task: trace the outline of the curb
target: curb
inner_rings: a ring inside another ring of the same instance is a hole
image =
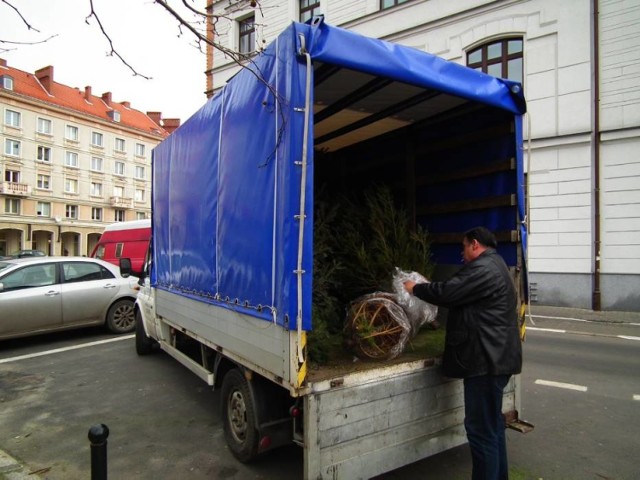
[[[597,311],[575,308],[534,305],[529,305],[529,313],[534,317],[543,317],[554,318],[560,320],[571,320],[580,319],[595,322],[619,324],[632,323],[640,323],[640,312],[601,311]]]
[[[37,480],[43,478],[36,472],[30,472],[28,468],[17,460],[5,452],[0,449],[0,480]]]

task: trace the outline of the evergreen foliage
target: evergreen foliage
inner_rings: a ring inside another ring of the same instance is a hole
[[[430,278],[433,268],[427,231],[419,227],[414,230],[406,211],[395,206],[392,194],[388,187],[375,187],[359,195],[329,197],[323,189],[317,194],[314,227],[313,331],[309,335],[309,354],[312,360],[318,363],[326,363],[330,350],[342,344],[342,330],[348,304],[362,295],[379,291],[391,292],[392,277],[396,267],[410,271],[417,271]]]

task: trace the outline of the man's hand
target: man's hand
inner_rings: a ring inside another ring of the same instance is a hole
[[[410,281],[405,281],[403,284],[406,290],[411,294],[413,294],[413,289],[416,284],[416,282]]]

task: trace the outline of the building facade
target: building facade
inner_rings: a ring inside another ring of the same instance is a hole
[[[180,124],[178,119],[162,120],[159,112],[143,113],[131,108],[130,102],[114,102],[110,91],[96,97],[88,85],[83,91],[55,82],[52,65],[32,74],[13,68],[0,58],[0,110],[2,117],[0,140],[2,150],[0,159],[0,257],[25,248],[40,250],[49,255],[89,255],[106,225],[116,222],[150,217],[151,171],[151,150]]]
[[[500,77],[522,81],[527,100],[525,170],[527,174],[529,246],[528,263],[532,303],[600,310],[640,311],[640,0],[564,0],[456,0],[260,0],[220,0],[208,3],[209,11],[222,16],[208,33],[223,47],[254,56],[293,20],[304,21],[317,13],[324,15],[326,22],[370,36],[410,46]],[[230,57],[219,50],[210,51],[207,69],[209,95],[218,89],[240,68]]]

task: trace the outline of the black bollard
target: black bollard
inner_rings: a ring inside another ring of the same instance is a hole
[[[109,430],[107,426],[103,424],[93,425],[89,430],[88,435],[91,445],[91,480],[107,480],[107,439],[109,434]]]

